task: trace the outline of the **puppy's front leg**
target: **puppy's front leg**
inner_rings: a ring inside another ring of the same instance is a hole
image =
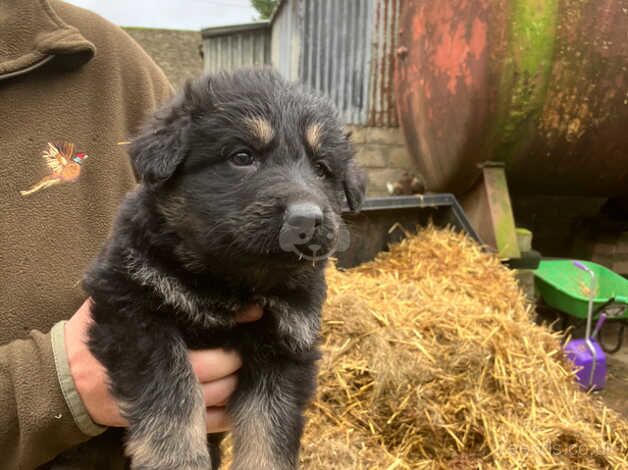
[[[201,391],[188,359],[185,344],[175,331],[162,328],[154,328],[141,331],[135,339],[128,336],[134,329],[128,328],[123,348],[109,346],[113,332],[96,324],[92,329],[90,347],[96,356],[108,370],[112,394],[119,400],[122,414],[129,422],[126,446],[126,452],[131,459],[131,468],[138,470],[176,469],[181,470],[207,470],[211,468],[206,438],[205,409]],[[122,325],[117,325],[117,332],[124,331],[119,329]]]
[[[261,364],[246,360],[240,372],[240,385],[230,407],[233,423],[233,470],[293,470],[297,468],[301,437],[303,430],[303,411],[314,390],[316,372],[315,361],[317,353],[303,353],[309,357],[296,361],[283,358],[273,358],[272,364]]]

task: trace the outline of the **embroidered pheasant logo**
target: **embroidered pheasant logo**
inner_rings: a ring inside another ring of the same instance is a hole
[[[74,144],[65,142],[56,144],[48,143],[47,149],[43,151],[42,156],[48,167],[52,173],[44,178],[27,190],[20,191],[21,196],[26,196],[34,193],[40,190],[62,183],[69,183],[77,181],[81,171],[81,165],[84,160],[88,158],[87,154],[80,152],[74,153]]]

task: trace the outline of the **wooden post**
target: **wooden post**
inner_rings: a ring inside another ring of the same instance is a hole
[[[495,249],[500,259],[520,258],[521,254],[519,249],[513,213],[503,163],[493,162],[487,162],[481,165],[482,175],[474,187],[461,198],[461,204],[471,224],[484,242],[490,247]]]

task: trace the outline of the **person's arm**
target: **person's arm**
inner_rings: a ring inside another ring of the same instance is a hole
[[[63,395],[56,371],[52,337],[51,333],[44,334],[37,331],[31,331],[28,338],[13,341],[0,347],[0,446],[2,457],[0,461],[0,470],[32,469],[50,460],[64,450],[92,437],[80,430],[75,421]]]
[[[49,461],[64,450],[85,441],[103,429],[86,411],[67,369],[63,368],[64,360],[69,368],[68,356],[61,347],[72,334],[67,335],[65,323],[59,323],[49,332],[31,331],[26,338],[0,345],[0,470],[29,470]],[[163,73],[146,54],[125,32],[92,14],[68,4],[54,1],[53,8],[63,21],[83,31],[86,37],[96,45],[98,53],[86,67],[98,67],[102,70],[111,70],[116,79],[105,88],[113,107],[117,107],[118,125],[109,128],[109,134],[102,135],[107,126],[94,128],[92,136],[110,143],[125,140],[138,131],[141,124],[152,111],[172,95],[173,89]],[[102,93],[103,87],[109,76],[104,74],[93,86],[94,93]],[[119,158],[120,164],[128,168],[129,163],[120,150],[115,156]],[[38,324],[36,317],[29,326]],[[100,67],[99,60],[107,66]],[[11,282],[9,277],[1,282]]]

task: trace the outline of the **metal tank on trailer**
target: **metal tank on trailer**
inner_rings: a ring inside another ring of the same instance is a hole
[[[620,197],[628,194],[628,0],[407,0],[401,2],[395,83],[399,120],[411,155],[431,191],[446,191],[461,194],[470,189],[481,173],[478,164],[487,161],[504,162],[511,189],[518,193]]]

